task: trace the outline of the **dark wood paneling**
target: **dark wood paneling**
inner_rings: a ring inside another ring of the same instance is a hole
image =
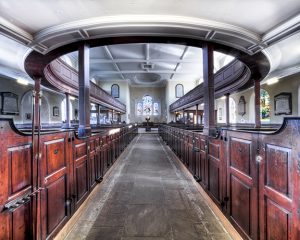
[[[66,186],[67,184],[66,177],[65,175],[55,181],[51,184],[46,187],[47,209],[47,235],[51,234],[54,229],[67,217],[67,212],[66,205],[67,195]]]
[[[230,142],[230,157],[231,155],[230,162],[230,166],[246,174],[246,175],[250,175],[250,168],[251,154],[250,156],[251,150],[251,141],[245,140],[244,139],[232,138]]]
[[[219,168],[220,163],[219,160],[215,159],[211,156],[209,156],[208,161],[208,176],[209,182],[208,187],[209,191],[212,195],[215,200],[220,203],[221,198],[220,193],[220,179],[221,181],[220,174],[220,166]]]
[[[258,239],[258,205],[257,198],[258,194],[257,183],[258,179],[257,174],[258,169],[254,155],[256,153],[257,145],[257,136],[245,133],[229,132],[227,137],[229,138],[228,145],[228,149],[227,178],[228,185],[227,190],[227,195],[229,206],[228,212],[227,213],[233,223],[237,228],[244,238]]]
[[[62,139],[58,139],[51,141],[45,143],[46,150],[47,168],[46,174],[49,175],[53,173],[66,166],[65,149],[65,140],[63,137]]]
[[[291,197],[291,189],[289,188],[291,184],[291,175],[288,174],[291,172],[292,163],[291,156],[291,149],[287,148],[280,147],[268,144],[266,147],[266,185],[283,194],[287,196],[287,197]]]
[[[76,165],[76,187],[77,199],[77,203],[87,194],[88,190],[88,177],[87,173],[88,171],[87,162],[88,161],[84,160],[77,164]]]
[[[31,186],[31,178],[32,174],[31,163],[31,145],[26,145],[22,146],[14,147],[7,149],[8,157],[8,166],[9,171],[8,171],[10,176],[9,179],[10,181],[9,186],[10,186],[9,190],[9,194],[10,196],[17,193],[22,190]]]
[[[280,240],[291,239],[290,236],[291,236],[290,232],[291,224],[291,213],[281,207],[271,200],[266,198],[265,202],[265,206],[266,226],[264,239],[276,239]]]
[[[251,223],[251,207],[250,203],[251,199],[251,188],[241,181],[236,177],[233,175],[231,175],[230,185],[231,189],[230,190],[231,192],[230,197],[235,200],[231,201],[230,202],[231,206],[230,207],[231,216],[232,220],[236,222],[240,227],[240,228],[244,230],[249,237],[251,234],[251,227],[250,229]]]

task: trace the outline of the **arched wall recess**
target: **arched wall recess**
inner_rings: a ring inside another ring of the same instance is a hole
[[[31,123],[32,121],[32,90],[28,90],[30,91],[25,92],[21,100],[21,114],[23,121],[23,123]],[[50,121],[50,107],[48,99],[43,95],[42,94],[41,105],[41,123],[49,123]]]
[[[242,116],[244,116],[246,113],[246,101],[244,96],[241,96],[238,103],[238,114]]]

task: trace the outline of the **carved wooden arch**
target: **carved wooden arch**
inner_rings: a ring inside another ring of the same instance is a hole
[[[145,36],[125,36],[121,37],[111,37],[105,38],[84,40],[61,46],[51,51],[44,55],[35,51],[31,52],[26,58],[24,64],[26,72],[35,80],[35,76],[42,76],[43,78],[42,84],[52,88],[52,85],[45,76],[44,69],[54,60],[63,55],[73,51],[77,51],[80,45],[86,44],[92,47],[130,43],[157,43],[176,44],[188,46],[201,47],[208,42],[206,41],[184,37]],[[253,85],[252,79],[261,80],[268,74],[270,68],[270,64],[266,56],[261,51],[251,56],[240,50],[217,43],[211,43],[216,51],[231,55],[236,58],[236,60],[244,65],[249,70],[247,78],[243,78],[243,87],[247,88]],[[222,72],[222,68],[219,73],[226,74]]]

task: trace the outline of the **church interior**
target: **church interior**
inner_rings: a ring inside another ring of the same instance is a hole
[[[163,1],[113,0],[62,0],[52,1],[30,0],[0,0],[0,240],[38,239],[169,240],[219,239],[288,240],[300,240],[300,1],[292,0],[281,1],[275,0],[249,1],[167,0]]]

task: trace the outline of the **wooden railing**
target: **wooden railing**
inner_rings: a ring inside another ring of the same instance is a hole
[[[300,118],[286,118],[281,128],[275,131],[251,129],[245,130],[233,130],[221,129],[217,138],[207,136],[198,131],[189,131],[166,125],[160,125],[159,132],[162,138],[177,155],[212,199],[219,207],[240,233],[244,239],[270,239],[293,240],[300,239],[300,130]]]
[[[0,119],[0,134],[1,138],[0,153],[0,239],[44,239],[53,238],[76,211],[99,181],[100,182],[107,171],[125,148],[137,134],[137,125],[129,125],[119,128],[94,130],[92,136],[82,139],[77,138],[76,132],[72,130],[64,131],[50,131],[37,135],[27,134],[20,132],[15,128],[12,120]]]
[[[251,73],[247,66],[241,62],[237,60],[235,60],[226,67],[221,69],[216,73],[214,77],[215,85],[215,98],[221,97],[222,95],[236,91],[244,87],[249,81]],[[187,93],[182,97],[170,105],[170,112],[172,112],[193,106],[197,104],[201,103],[204,94],[203,89],[203,84],[201,84],[196,87]]]
[[[78,72],[74,69],[65,64],[62,60],[57,59],[48,64],[44,70],[44,74],[48,83],[51,87],[55,87],[57,90],[72,94],[73,95],[78,96]],[[90,98],[92,102],[97,103],[103,106],[125,113],[126,111],[126,105],[122,103],[110,95],[105,91],[94,83],[90,81]]]

